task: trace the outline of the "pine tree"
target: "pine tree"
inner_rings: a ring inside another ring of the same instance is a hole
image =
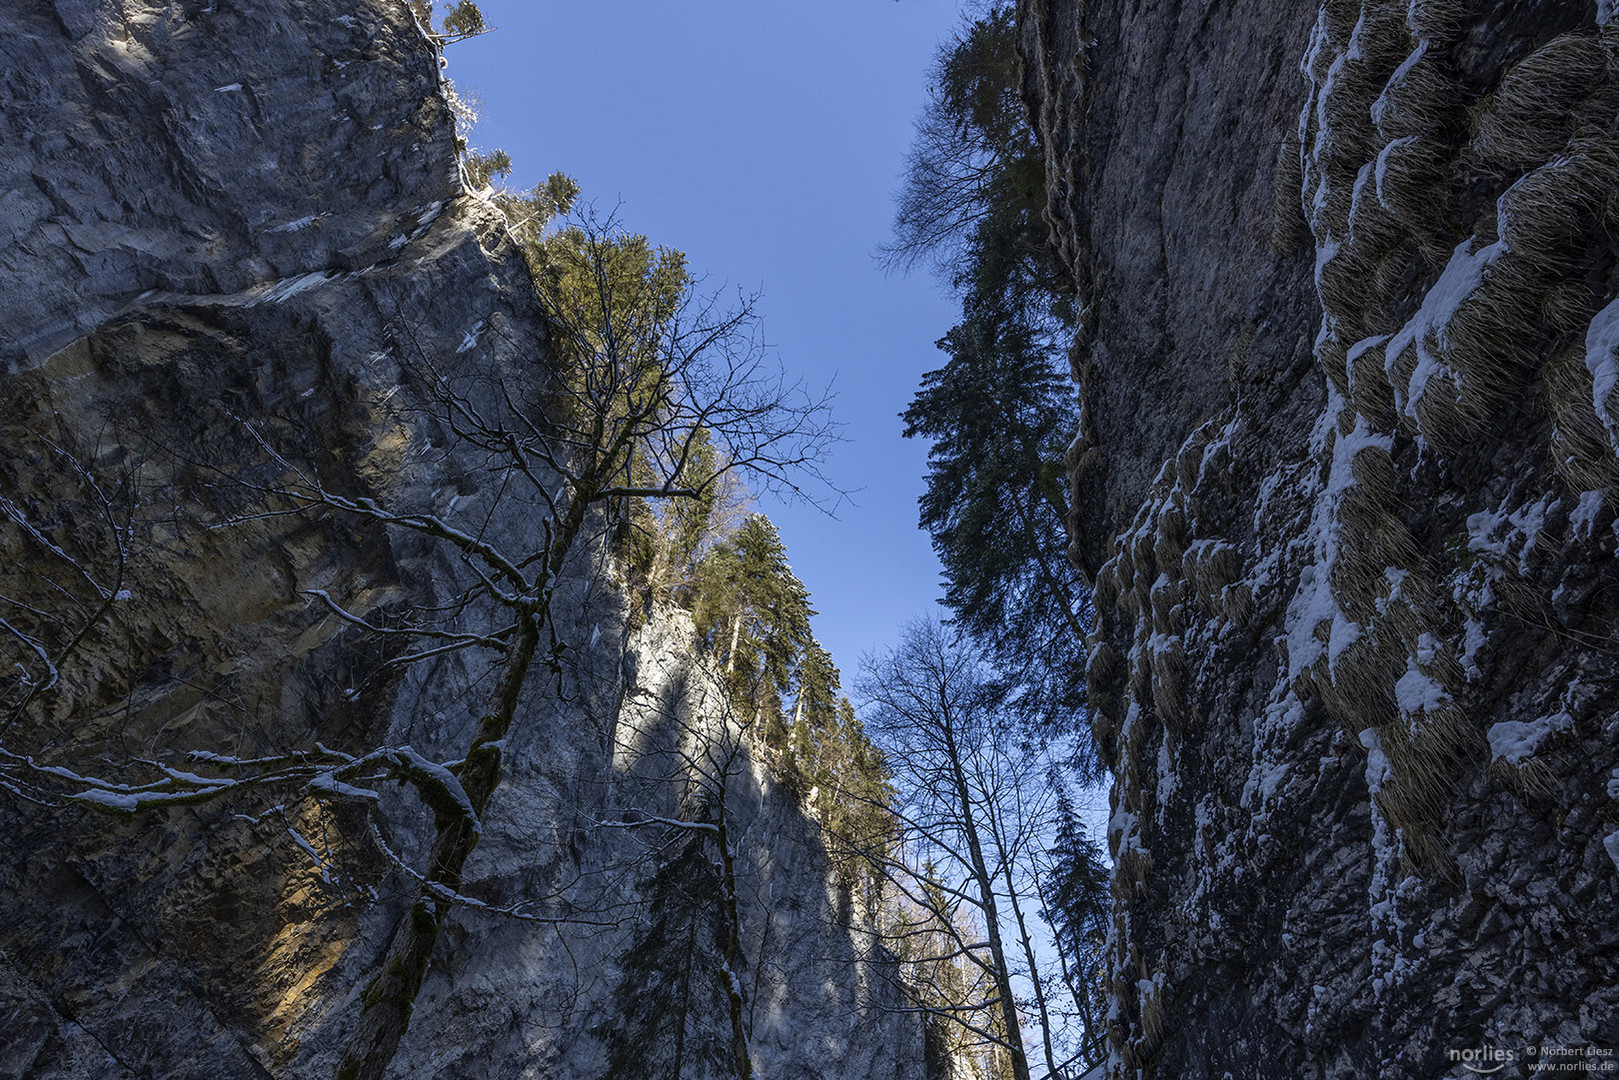
[[[1042,887],[1043,915],[1055,933],[1064,978],[1073,997],[1084,1032],[1081,1049],[1087,1064],[1093,1064],[1105,1056],[1105,1021],[1108,997],[1105,985],[1105,944],[1111,907],[1110,873],[1099,851],[1076,814],[1059,776],[1049,778],[1056,792],[1058,810],[1056,835],[1049,852],[1052,864]]]
[[[951,356],[947,365],[924,376],[923,386],[904,415],[906,436],[931,439],[926,493],[919,500],[921,525],[929,531],[944,569],[947,603],[955,623],[983,644],[1011,683],[1008,701],[1024,719],[1058,731],[1073,728],[1085,705],[1084,665],[1088,595],[1076,569],[1067,561],[1062,460],[1064,444],[1078,423],[1073,395],[1029,330],[1000,311],[985,311],[952,330],[938,345]]]

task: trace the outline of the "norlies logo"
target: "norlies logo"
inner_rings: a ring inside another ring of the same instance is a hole
[[[1480,1074],[1490,1074],[1500,1071],[1509,1063],[1517,1060],[1517,1052],[1513,1050],[1494,1048],[1470,1048],[1466,1049],[1452,1049],[1447,1052],[1450,1062],[1459,1062],[1469,1071]]]

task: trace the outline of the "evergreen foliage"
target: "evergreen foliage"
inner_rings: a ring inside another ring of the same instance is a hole
[[[946,366],[925,375],[922,388],[904,414],[906,436],[931,439],[927,488],[920,500],[920,521],[930,534],[944,571],[947,603],[955,623],[983,645],[1008,682],[1007,706],[1022,719],[1056,734],[1074,730],[1085,709],[1085,636],[1089,629],[1088,597],[1078,573],[1064,555],[1066,503],[1062,465],[1063,446],[1078,422],[1071,392],[1025,326],[1004,318],[995,323],[977,317],[952,329],[939,345],[952,355]],[[1098,766],[1081,741],[1080,769],[1093,776]]]
[[[762,720],[764,743],[777,751],[786,749],[787,731],[782,712],[782,695],[792,688],[799,660],[812,643],[809,593],[789,567],[784,546],[774,525],[762,514],[752,514],[730,538],[715,548],[698,568],[697,602],[693,611],[699,636],[710,653],[724,659],[724,669],[734,701]]]
[[[481,10],[473,0],[458,0],[444,5],[445,13],[440,25],[435,27],[432,20],[433,0],[410,0],[410,7],[423,28],[440,44],[447,44],[492,31],[493,27],[488,26]]]
[[[1047,253],[1046,230],[1041,215],[1045,203],[1044,158],[1020,101],[1015,11],[1011,4],[999,3],[968,25],[940,51],[930,75],[930,96],[919,121],[897,205],[893,239],[881,252],[890,269],[908,270],[927,263],[958,291],[991,294],[1011,285],[1010,296],[1043,307],[1054,306],[1051,298],[1068,292],[1061,273]],[[1068,304],[1055,305],[1066,313]]]
[[[930,440],[929,471],[919,513],[943,565],[951,623],[979,647],[995,673],[983,692],[991,708],[1030,735],[1070,739],[1069,769],[1088,781],[1103,775],[1086,720],[1086,637],[1094,629],[1091,598],[1078,571],[1066,558],[1068,513],[1064,453],[1079,424],[1077,401],[1067,381],[1065,349],[1078,327],[1072,284],[1048,246],[1043,153],[1021,102],[1016,6],[995,1],[942,48],[931,74],[930,99],[920,118],[885,260],[891,269],[930,265],[961,300],[961,321],[936,343],[948,361],[927,375],[903,418],[906,436]],[[1102,929],[1109,902],[1104,863],[1067,801],[1062,776],[1053,776],[1055,833],[1048,875],[1030,867],[1055,937],[1082,1034],[1081,1058],[1094,1062],[1101,1053]]]
[[[1070,291],[1046,244],[1043,158],[1019,97],[1015,12],[1010,4],[996,4],[941,50],[897,211],[889,265],[907,267],[928,259],[962,297],[962,321],[936,343],[950,360],[927,376],[903,418],[906,436],[930,439],[929,472],[920,517],[944,566],[947,603],[957,625],[975,637],[1002,672],[1007,707],[1022,720],[1054,734],[1082,733],[1088,596],[1077,571],[1066,559],[1064,447],[1078,423],[1077,406],[1062,374],[1062,345],[1074,329]],[[1088,776],[1100,769],[1082,736],[1075,763]]]
[[[1105,1057],[1108,998],[1105,991],[1106,941],[1111,903],[1110,872],[1074,811],[1059,777],[1051,777],[1058,804],[1058,822],[1055,836],[1048,853],[1052,862],[1041,895],[1046,908],[1042,913],[1054,931],[1063,964],[1063,974],[1075,1001],[1084,1035],[1081,1051],[1087,1061],[1097,1061]]]
[[[504,150],[497,149],[490,151],[468,151],[463,158],[471,187],[475,190],[490,188],[495,180],[509,175],[513,167],[512,159]]]
[[[889,851],[895,828],[889,811],[892,795],[886,760],[869,740],[852,704],[842,693],[842,678],[831,655],[812,637],[810,595],[791,569],[777,530],[765,515],[753,514],[731,535],[715,545],[696,566],[690,594],[699,644],[723,669],[735,704],[758,721],[759,742],[773,760],[779,779],[801,795],[825,830],[836,867],[848,885],[866,889],[868,905],[874,905],[877,879],[867,874],[861,851]],[[784,703],[792,699],[791,721]]]
[[[447,12],[442,22],[443,32],[447,39],[456,40],[488,32],[491,28],[487,26],[482,12],[472,0],[458,0]]]

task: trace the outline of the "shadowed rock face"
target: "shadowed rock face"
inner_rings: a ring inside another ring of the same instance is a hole
[[[1094,577],[1102,632],[1091,650],[1096,729],[1115,770],[1112,1077],[1374,1077],[1462,1075],[1456,1052],[1492,1048],[1516,1054],[1499,1075],[1524,1076],[1527,1047],[1619,1047],[1619,822],[1615,535],[1619,434],[1614,418],[1619,80],[1619,31],[1588,3],[1405,3],[1126,5],[1097,0],[1028,0],[1019,6],[1027,100],[1046,146],[1053,240],[1072,264],[1089,314],[1072,356],[1085,419],[1071,452],[1076,558]]]
[[[111,779],[149,781],[142,758],[188,766],[187,751],[252,755],[404,744],[443,760],[463,754],[490,678],[484,658],[469,653],[387,670],[395,645],[331,617],[306,592],[317,588],[376,618],[445,602],[469,584],[464,562],[415,534],[333,514],[264,515],[285,472],[266,446],[345,496],[442,516],[518,548],[539,529],[542,507],[512,494],[496,461],[460,441],[422,374],[429,363],[478,395],[543,396],[551,352],[529,278],[497,211],[464,191],[435,54],[403,3],[64,1],[11,12],[0,45],[0,223],[13,234],[0,252],[1,492],[0,594],[76,620],[96,605],[89,580],[118,586],[111,614],[83,639],[46,701],[1,736],[5,750]],[[245,796],[122,819],[30,801],[0,787],[0,1077],[330,1076],[413,883],[378,853],[371,825],[406,862],[423,859],[432,818],[402,786],[379,801]],[[631,617],[603,544],[583,544],[558,590],[567,662],[529,682],[464,888],[489,903],[577,915],[578,925],[522,922],[459,908],[446,927],[392,1072],[400,1076],[593,1076],[603,1070],[603,1034],[627,1021],[619,1009],[637,902],[656,868],[640,833],[601,828],[633,806],[673,817],[681,808],[680,740],[738,738],[679,616]],[[767,1076],[920,1076],[923,1043],[888,964],[862,944],[815,827],[744,748],[730,782],[754,1053]],[[21,519],[64,550],[84,575],[31,539]]]

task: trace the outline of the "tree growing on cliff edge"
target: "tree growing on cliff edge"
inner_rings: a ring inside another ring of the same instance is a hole
[[[1076,730],[1085,708],[1086,637],[1090,629],[1089,593],[1065,555],[1066,486],[1061,467],[1063,446],[1078,422],[1071,393],[1025,327],[1000,313],[980,311],[938,343],[951,357],[945,367],[925,374],[923,386],[904,415],[906,436],[931,439],[926,490],[920,500],[920,516],[944,568],[946,602],[956,624],[981,643],[1014,689],[1007,708],[1034,727],[1056,735]],[[1076,743],[1075,765],[1090,777],[1099,769],[1086,739]]]
[[[1024,720],[1053,733],[1075,732],[1083,715],[1088,592],[1065,556],[1067,508],[1062,464],[1065,445],[1078,424],[1077,404],[1059,369],[1074,316],[1065,278],[1046,246],[1044,160],[1019,94],[1016,15],[1011,5],[997,3],[942,48],[931,72],[930,98],[920,120],[897,205],[893,240],[883,251],[888,267],[903,270],[928,262],[962,298],[962,320],[936,343],[950,360],[928,375],[904,415],[904,435],[930,440],[929,471],[920,516],[945,569],[947,602],[957,624],[977,638],[1016,690],[1008,702]],[[1098,764],[1081,737],[1075,765],[1093,775]]]
[[[554,602],[565,565],[611,523],[611,508],[628,500],[698,500],[739,470],[760,486],[804,493],[825,483],[818,468],[834,435],[826,401],[786,378],[762,346],[750,301],[699,292],[676,253],[657,253],[643,240],[586,215],[550,249],[549,273],[536,276],[558,348],[553,369],[521,375],[486,369],[476,357],[456,361],[415,346],[404,319],[395,355],[423,402],[416,420],[433,424],[471,459],[480,459],[507,507],[534,506],[533,527],[498,538],[487,529],[492,510],[405,510],[329,482],[293,450],[287,424],[241,416],[240,429],[260,448],[253,478],[230,481],[261,501],[242,521],[287,515],[341,519],[419,538],[458,561],[469,585],[433,612],[400,619],[366,609],[365,602],[313,589],[310,595],[329,615],[390,643],[386,663],[392,668],[470,648],[495,657],[493,684],[469,742],[451,761],[431,760],[408,746],[375,746],[351,754],[321,746],[247,758],[214,752],[118,763],[43,764],[0,737],[0,781],[28,797],[126,815],[257,791],[308,793],[375,804],[380,786],[395,779],[412,785],[435,824],[426,866],[401,868],[418,882],[416,898],[396,928],[380,970],[365,991],[359,1024],[344,1055],[340,1077],[382,1077],[403,1033],[446,915],[456,905],[475,901],[461,894],[463,868],[481,833],[481,819],[500,778],[503,746],[533,672],[556,669],[573,645],[560,631]],[[106,629],[123,574],[88,569],[86,594],[72,601],[87,617],[71,636],[46,634],[63,597],[46,574],[38,602],[23,598],[8,620],[3,647],[22,663],[30,684],[0,686],[11,698],[12,724],[84,704],[52,697],[61,665],[79,661],[78,643]],[[90,534],[70,529],[78,510],[42,508],[50,529],[26,506],[6,514],[6,548],[35,546],[66,575],[91,568],[96,557],[64,548],[52,529],[77,542]]]
[[[807,589],[790,568],[778,531],[765,515],[753,514],[726,541],[715,547],[696,569],[693,614],[700,641],[709,653],[723,659],[724,671],[736,702],[761,721],[763,741],[777,752],[786,749],[787,731],[781,700],[813,643],[810,621],[814,614]]]

